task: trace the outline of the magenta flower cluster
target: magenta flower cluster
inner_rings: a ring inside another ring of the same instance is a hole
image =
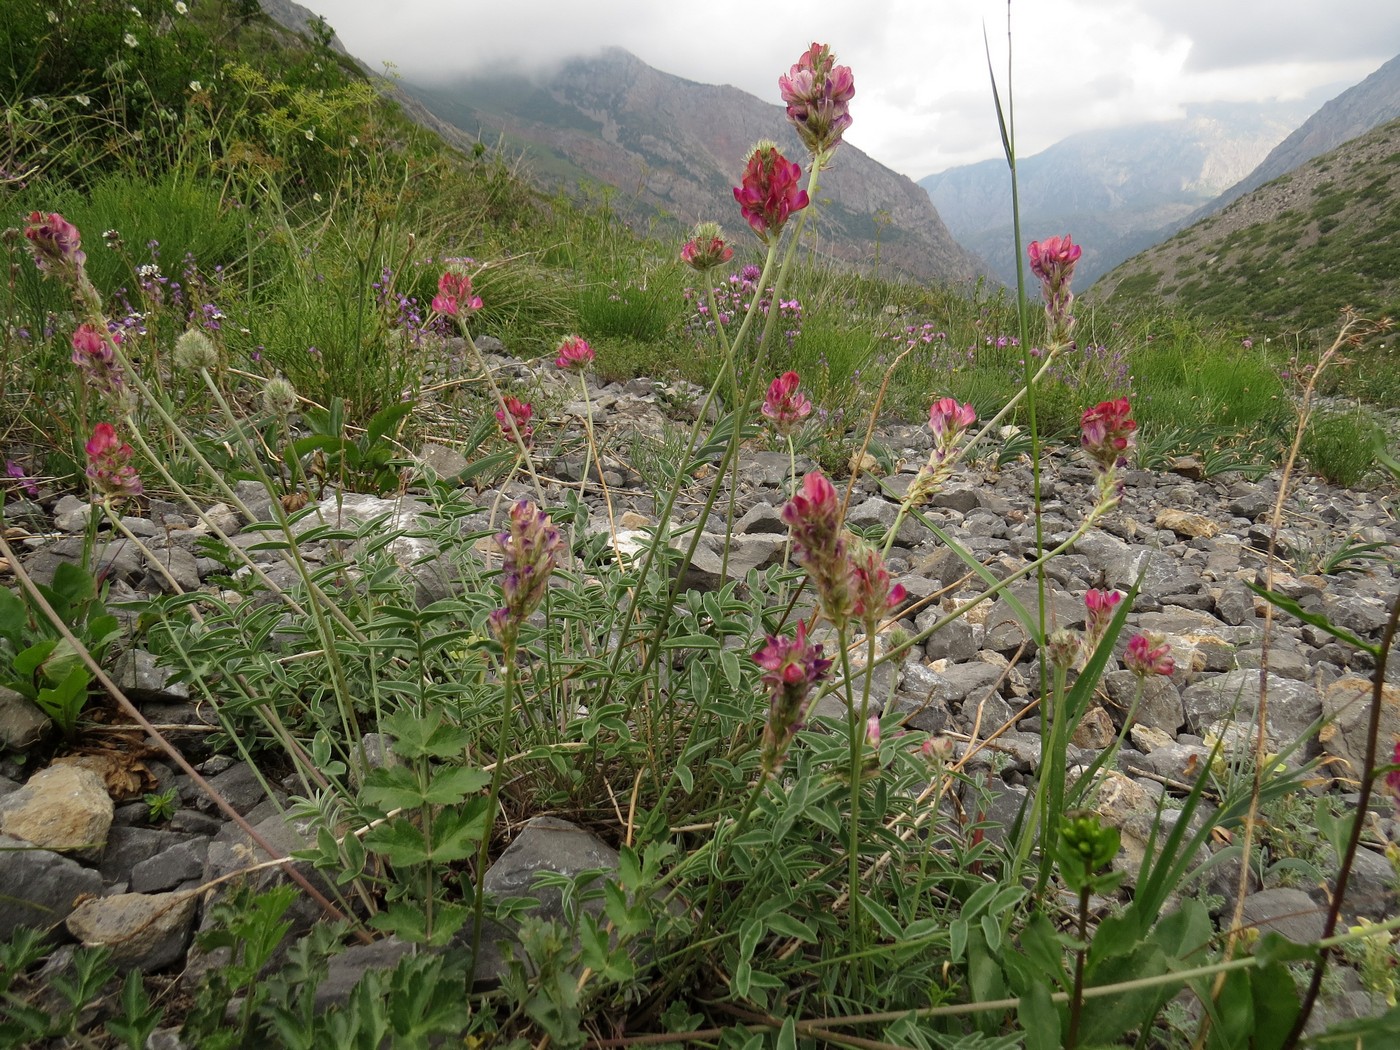
[[[473,294],[471,276],[456,268],[451,267],[441,275],[438,285],[438,293],[433,299],[431,305],[433,310],[445,315],[462,319],[483,307],[483,302],[480,297]]]
[[[755,146],[746,165],[740,186],[733,189],[735,200],[739,203],[742,215],[762,241],[766,243],[777,237],[791,215],[809,205],[809,194],[800,187],[801,167],[783,156],[774,143],[764,141]]]
[[[1123,597],[1120,592],[1097,589],[1091,589],[1085,593],[1086,617],[1086,635],[1085,644],[1088,649],[1095,648],[1106,632]]]
[[[1081,420],[1081,446],[1101,474],[1127,465],[1127,452],[1135,443],[1136,422],[1131,418],[1131,408],[1127,397],[1101,402],[1083,413]]]
[[[1032,272],[1041,282],[1046,312],[1053,339],[1063,344],[1069,343],[1069,333],[1074,324],[1070,309],[1073,299],[1071,284],[1074,268],[1082,253],[1081,247],[1073,243],[1069,234],[1062,237],[1052,237],[1044,242],[1032,241],[1027,248]]]
[[[805,622],[799,621],[793,639],[769,635],[763,648],[752,656],[762,671],[761,679],[769,695],[769,710],[762,748],[763,767],[770,773],[778,769],[793,737],[804,725],[814,688],[824,681],[832,664],[831,660],[823,657],[823,645],[808,643]]]
[[[35,211],[29,215],[24,234],[31,244],[37,266],[42,270],[77,271],[85,265],[86,255],[81,248],[81,237],[77,228],[58,213],[43,213]]]
[[[495,415],[502,435],[514,443],[517,432],[522,443],[528,446],[533,440],[533,429],[530,422],[533,415],[533,408],[530,403],[521,401],[512,395],[504,395],[502,407],[496,410]]]
[[[1175,668],[1170,646],[1160,635],[1139,633],[1130,638],[1123,660],[1124,667],[1142,678],[1171,675]]]
[[[129,444],[122,442],[111,424],[103,422],[96,425],[91,438],[84,444],[88,463],[86,475],[100,494],[109,499],[140,496],[143,491],[143,486],[132,465],[133,449]]]
[[[587,368],[595,359],[595,352],[588,342],[577,336],[570,335],[564,338],[557,349],[555,363],[560,370],[576,370],[581,371]]]
[[[800,378],[797,372],[789,371],[773,379],[761,408],[763,415],[769,420],[780,435],[788,436],[812,413],[812,403],[800,390]]]
[[[735,250],[724,241],[720,227],[716,223],[708,222],[696,225],[691,239],[682,247],[681,254],[682,261],[697,271],[704,273],[731,260]]]
[[[122,337],[120,332],[105,334],[89,323],[79,324],[71,339],[73,350],[71,360],[78,369],[87,385],[102,396],[107,397],[118,395],[124,387],[122,370],[115,357],[114,344],[119,343]]]
[[[837,65],[829,47],[814,42],[787,74],[779,78],[779,87],[789,121],[814,157],[828,152],[840,144],[843,134],[852,122],[848,107],[854,95],[854,78],[850,67]]]
[[[781,518],[788,526],[796,561],[805,569],[819,596],[823,614],[840,629],[853,618],[863,621],[867,632],[872,634],[880,622],[898,608],[907,595],[903,586],[892,582],[883,558],[877,549],[851,535],[843,526],[841,500],[831,483],[819,470],[805,475],[799,489],[781,511]]]

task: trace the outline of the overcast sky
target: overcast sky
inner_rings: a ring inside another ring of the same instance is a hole
[[[328,21],[349,51],[375,69],[390,61],[406,79],[423,81],[487,70],[502,62],[529,71],[610,45],[622,46],[658,69],[699,82],[730,84],[777,103],[777,79],[812,41],[826,42],[855,75],[854,123],[846,138],[880,162],[916,180],[954,165],[1001,156],[983,42],[984,25],[1003,92],[1008,42],[1006,0],[811,0],[770,13],[759,3],[699,3],[687,0],[301,0]],[[1400,3],[1395,0],[1016,0],[1010,5],[1018,153],[1028,157],[1076,131],[1179,116],[1183,105],[1196,102],[1288,99],[1331,85],[1329,96],[1361,80],[1400,51]]]

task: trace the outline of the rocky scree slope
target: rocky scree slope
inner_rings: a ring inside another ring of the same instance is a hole
[[[1244,584],[1267,580],[1267,525],[1280,479],[1202,478],[1200,464],[1187,457],[1165,472],[1129,471],[1122,507],[1048,568],[1049,617],[1061,627],[1084,624],[1084,592],[1091,586],[1127,587],[1146,570],[1128,629],[1160,631],[1174,646],[1175,672],[1151,681],[1128,738],[1092,804],[1122,831],[1125,848],[1114,862],[1133,879],[1159,801],[1170,812],[1219,739],[1231,755],[1250,749],[1247,727],[1265,657],[1263,606]],[[49,927],[53,938],[113,946],[123,967],[144,970],[156,981],[192,983],[218,960],[188,947],[224,886],[208,883],[266,858],[172,763],[109,727],[86,747],[44,765],[47,719],[21,696],[0,692],[0,846],[0,937],[24,923]],[[1015,820],[1040,764],[1036,655],[1005,599],[981,605],[876,672],[876,705],[900,718],[914,744],[927,734],[948,737],[967,777],[962,804],[992,822],[991,837]],[[1288,494],[1272,586],[1365,639],[1376,639],[1400,585],[1398,560],[1366,563],[1362,571],[1319,574],[1324,555],[1348,541],[1400,542],[1393,493],[1343,490],[1302,478]],[[1364,745],[1370,661],[1323,632],[1279,615],[1267,640],[1268,746],[1277,753],[1325,715],[1331,723],[1288,761],[1324,757],[1345,807]],[[209,750],[212,710],[142,649],[128,645],[113,669],[120,686],[277,850],[302,848],[314,829],[286,814],[295,779],[265,785],[246,762]],[[1032,558],[1036,533],[1028,462],[966,467],[934,498],[926,513],[1001,577]],[[389,547],[419,605],[450,597],[462,587],[462,566],[485,557],[471,544],[450,547],[420,520],[432,501],[412,492],[399,500],[347,493],[325,497],[317,515],[368,537],[377,549],[386,531],[401,534]],[[696,389],[639,378],[590,391],[605,449],[603,465],[623,530],[654,524],[656,496],[619,449],[663,436]],[[727,570],[719,557],[725,522],[704,521],[705,541],[684,573],[687,586],[705,591],[782,561],[786,531],[779,517],[788,482],[788,454],[751,449],[740,466],[738,520]],[[262,549],[268,534],[222,505],[200,515],[154,498],[126,521],[183,590],[220,592],[227,601],[261,602],[262,595],[227,592],[227,566],[203,555],[199,542],[215,520],[276,579],[291,579],[280,552]],[[519,896],[537,869],[568,872],[617,866],[607,830],[541,817],[522,827],[487,878],[490,891]],[[908,519],[894,540],[889,567],[910,592],[899,626],[912,634],[975,593],[961,559]],[[71,494],[6,504],[5,525],[28,573],[42,582],[80,553],[91,508]],[[1245,918],[1300,941],[1318,937],[1331,871],[1325,848],[1317,842],[1318,883],[1270,874],[1251,883]],[[899,457],[893,474],[858,480],[847,520],[864,531],[893,527],[898,498],[931,448],[926,427],[883,426],[878,438]],[[1381,851],[1400,831],[1387,799],[1372,818],[1348,899],[1348,917],[1392,914],[1395,873]],[[1093,474],[1071,451],[1046,455],[1040,520],[1048,544],[1071,532],[1093,499]],[[1113,663],[1072,743],[1071,768],[1108,746],[1132,699],[1136,679]],[[103,530],[95,552],[114,604],[154,597],[171,587],[131,544]],[[576,443],[584,411],[574,378],[493,352],[487,358],[503,382],[529,382],[558,402]],[[336,956],[317,1003],[340,1003],[365,969],[391,967],[410,947],[392,938]],[[548,501],[561,500],[581,475],[582,456],[567,453],[540,460]],[[1330,1017],[1373,1013],[1385,1008],[1350,975],[1329,1005]],[[532,494],[524,485],[478,493],[462,532],[488,527],[492,505]],[[467,465],[460,453],[441,445],[420,450],[421,477],[453,477]],[[1400,660],[1383,692],[1382,737],[1400,736]],[[179,805],[169,821],[152,822],[141,790],[172,789]],[[581,545],[608,534],[608,519],[592,487]],[[239,489],[255,519],[271,516],[268,493],[246,481]],[[302,553],[314,568],[342,556],[326,542],[307,541]],[[1231,905],[1235,880],[1221,875],[1206,887],[1222,910]],[[300,936],[317,917],[305,900],[294,913]],[[270,867],[249,876],[263,886],[286,878]],[[694,520],[699,503],[681,503],[680,520]],[[815,714],[844,717],[834,698]],[[547,915],[559,902],[546,893],[540,905]],[[512,931],[498,928],[490,939],[508,943]],[[116,765],[102,750],[127,749]]]

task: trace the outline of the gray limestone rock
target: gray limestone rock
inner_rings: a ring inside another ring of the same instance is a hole
[[[86,947],[102,946],[111,949],[111,962],[121,970],[134,969],[149,972],[168,966],[182,956],[195,920],[197,893],[185,892],[152,894],[127,893],[85,901],[66,918],[66,925],[70,933]]]
[[[100,873],[54,851],[32,847],[30,843],[0,834],[0,881],[7,889],[0,897],[0,938],[8,939],[19,926],[50,928],[65,921],[81,897],[100,895],[103,888]]]
[[[26,750],[44,738],[52,727],[52,720],[28,698],[8,688],[0,687],[0,747],[20,751]]]
[[[1246,925],[1256,927],[1260,932],[1273,931],[1298,944],[1311,943],[1321,938],[1324,929],[1326,909],[1318,904],[1303,890],[1286,887],[1273,887],[1248,895],[1243,902],[1243,918]]]

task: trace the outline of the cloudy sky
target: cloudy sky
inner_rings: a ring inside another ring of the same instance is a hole
[[[784,9],[804,14],[777,16],[756,3],[726,4],[673,0],[301,0],[330,23],[350,52],[374,68],[391,61],[406,79],[426,81],[503,66],[529,71],[609,45],[622,46],[656,68],[696,81],[731,84],[777,103],[776,80],[813,40],[827,43],[855,75],[854,123],[847,139],[879,161],[915,180],[957,164],[1001,156],[983,42],[984,25],[1004,92],[1008,45],[1007,0],[810,0]],[[1400,4],[1392,0],[1016,0],[1010,7],[1018,153],[1027,157],[1076,131],[1179,116],[1183,105],[1199,102],[1286,99],[1329,88],[1326,98],[1361,80],[1400,51]]]

